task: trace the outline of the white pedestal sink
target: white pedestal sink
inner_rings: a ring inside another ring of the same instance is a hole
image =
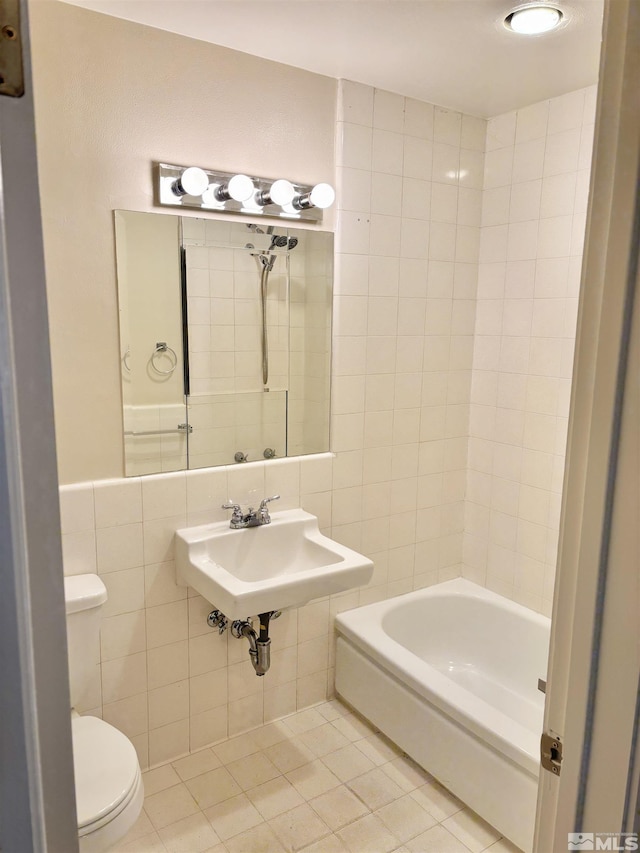
[[[175,538],[175,555],[178,581],[190,586],[231,620],[239,619],[289,607],[302,605],[313,599],[345,591],[366,584],[371,578],[373,567],[371,560],[321,534],[316,517],[300,509],[273,512],[270,524],[243,529],[230,529],[228,521],[177,530]]]

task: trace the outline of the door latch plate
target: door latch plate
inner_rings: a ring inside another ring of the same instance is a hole
[[[549,771],[559,777],[561,768],[563,748],[560,738],[549,733],[543,733],[541,737],[541,764],[542,768]]]
[[[22,48],[20,21],[20,0],[0,0],[0,94],[12,97],[21,97],[24,93],[24,82]]]

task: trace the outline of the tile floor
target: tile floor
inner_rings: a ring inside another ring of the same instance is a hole
[[[338,701],[327,702],[144,773],[146,799],[138,822],[112,853],[281,853],[286,850],[307,853],[470,853],[518,853],[517,849],[461,803],[378,732]]]

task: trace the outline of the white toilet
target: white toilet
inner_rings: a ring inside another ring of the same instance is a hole
[[[80,853],[103,853],[119,841],[136,821],[142,808],[144,793],[139,762],[133,745],[124,734],[99,718],[79,715],[73,708],[88,686],[94,668],[99,659],[99,632],[102,606],[107,599],[107,591],[101,579],[94,573],[64,577],[72,712],[72,735],[74,759],[76,799]]]

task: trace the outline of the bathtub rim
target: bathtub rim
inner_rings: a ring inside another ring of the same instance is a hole
[[[550,620],[546,617],[463,578],[458,578],[341,613],[336,616],[336,631],[384,670],[461,725],[537,778],[540,770],[540,732],[534,732],[452,680],[418,657],[384,632],[380,624],[386,613],[402,605],[403,600],[444,597],[469,597],[483,599],[545,628],[549,628]],[[363,628],[370,627],[372,620],[384,641],[382,650],[361,634]],[[415,670],[428,677],[428,681],[419,678]]]

